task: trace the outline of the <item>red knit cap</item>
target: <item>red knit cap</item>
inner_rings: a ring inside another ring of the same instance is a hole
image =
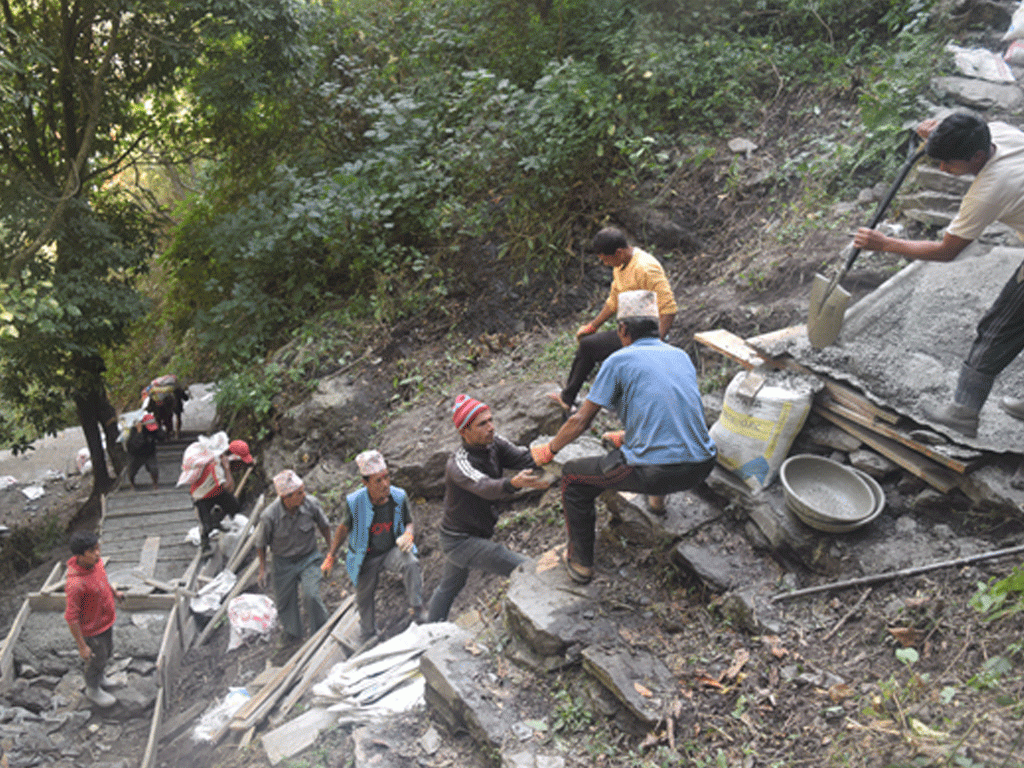
[[[457,429],[460,430],[471,423],[474,417],[482,410],[489,407],[485,404],[464,394],[460,394],[455,400],[452,410],[453,421]]]

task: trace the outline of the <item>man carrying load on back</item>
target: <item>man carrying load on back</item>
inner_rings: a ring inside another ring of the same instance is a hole
[[[911,259],[950,262],[996,220],[1008,225],[1024,239],[1024,132],[1002,122],[988,123],[969,113],[958,112],[941,121],[927,120],[918,125],[917,133],[927,140],[926,154],[939,161],[940,170],[955,175],[974,175],[974,180],[962,200],[957,215],[947,228],[941,241],[907,240],[888,237],[874,229],[860,228],[853,241],[857,248],[895,253]],[[935,409],[925,407],[926,418],[970,437],[977,435],[979,415],[997,376],[1024,348],[1024,266],[1023,262],[1006,284],[994,303],[978,323],[976,337],[961,367],[953,401]],[[1002,409],[1016,418],[1024,420],[1024,398],[1003,397],[1000,404]]]

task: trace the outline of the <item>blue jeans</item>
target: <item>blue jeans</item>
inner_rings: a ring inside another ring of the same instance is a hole
[[[444,569],[441,580],[433,593],[429,605],[429,621],[446,621],[453,602],[466,583],[471,568],[508,577],[518,565],[526,562],[527,558],[491,540],[462,534],[452,534],[441,529],[439,536],[441,547],[446,556]]]
[[[292,639],[302,639],[303,629],[299,606],[299,593],[301,588],[303,607],[310,622],[313,633],[327,622],[328,613],[320,595],[320,587],[322,576],[320,566],[324,556],[316,549],[308,554],[292,558],[273,558],[273,577],[275,597],[278,618],[284,632]]]

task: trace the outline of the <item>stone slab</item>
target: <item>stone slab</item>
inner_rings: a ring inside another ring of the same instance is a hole
[[[447,639],[434,644],[421,656],[420,669],[425,681],[425,701],[454,730],[465,728],[478,743],[499,749],[511,731],[513,724],[519,720],[513,704],[515,691],[508,688],[502,688],[492,675],[490,658],[484,653],[473,653],[473,634],[461,630]]]
[[[671,700],[678,687],[678,683],[666,665],[653,654],[620,645],[613,646],[592,646],[584,649],[582,655],[584,668],[610,690],[623,705],[636,717],[650,727],[655,726],[663,717],[665,707]]]
[[[650,546],[661,540],[670,540],[683,536],[720,517],[723,513],[721,506],[707,500],[694,491],[688,491],[670,494],[666,497],[666,513],[660,516],[651,511],[645,495],[621,491],[613,491],[605,494],[604,499],[612,515],[612,526],[630,542]]]
[[[514,631],[540,656],[554,656],[563,654],[570,645],[587,645],[615,635],[615,625],[605,616],[601,606],[601,592],[597,581],[583,587],[570,580],[561,563],[561,547],[526,562],[512,574],[504,602],[505,614]]]

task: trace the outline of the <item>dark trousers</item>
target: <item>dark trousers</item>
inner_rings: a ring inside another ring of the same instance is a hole
[[[103,678],[106,664],[112,655],[113,645],[112,638],[113,626],[98,635],[84,638],[86,644],[90,649],[93,655],[85,662],[84,676],[87,687],[94,688],[98,686]]]
[[[621,348],[621,344],[615,331],[606,331],[587,335],[580,338],[575,356],[571,367],[566,385],[561,394],[562,401],[571,407],[575,404],[579,391],[595,367],[613,353]]]
[[[439,535],[440,545],[445,554],[445,562],[442,576],[429,601],[428,620],[432,622],[448,620],[450,610],[457,596],[467,582],[470,569],[477,569],[507,577],[519,565],[526,562],[527,558],[506,548],[501,544],[488,539],[462,534],[455,534],[442,529]]]
[[[996,300],[979,322],[975,339],[965,361],[966,366],[982,375],[995,377],[1017,357],[1024,348],[1024,261],[1003,287]]]
[[[208,540],[210,532],[219,525],[225,516],[233,518],[236,514],[240,514],[240,504],[234,495],[226,490],[215,496],[194,501],[201,524],[203,541]]]
[[[159,468],[157,458],[155,452],[146,456],[141,456],[137,454],[130,454],[128,470],[128,476],[131,484],[134,486],[135,482],[135,478],[140,468],[145,467],[155,486],[158,482],[159,474]]]
[[[683,463],[667,465],[628,465],[621,450],[617,449],[603,456],[582,458],[569,461],[562,468],[561,492],[568,542],[568,556],[573,562],[586,567],[593,567],[596,517],[595,502],[603,491],[613,489],[659,496],[690,489],[705,479],[714,467],[715,457],[699,463]]]

